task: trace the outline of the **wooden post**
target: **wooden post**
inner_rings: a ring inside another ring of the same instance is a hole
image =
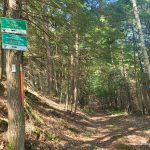
[[[8,130],[7,135],[9,146],[8,145],[9,148],[7,149],[18,150],[24,150],[25,132],[25,126],[24,107],[23,109],[22,104],[21,100],[22,100],[20,93],[21,92],[20,81],[20,65],[22,62],[22,52],[16,51],[14,51],[10,49],[6,51],[6,61],[7,85],[7,98],[8,118]],[[6,12],[6,17],[14,18],[18,19],[21,18],[22,6],[22,0],[9,0],[4,1],[7,7]],[[12,72],[12,67],[13,63],[16,67],[16,71],[14,72]]]

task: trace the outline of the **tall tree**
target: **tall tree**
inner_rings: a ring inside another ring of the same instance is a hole
[[[142,29],[142,27],[139,15],[139,11],[137,5],[137,1],[135,0],[131,0],[133,6],[134,16],[135,14],[135,19],[138,31],[139,31],[139,35],[141,44],[140,45],[143,55],[144,59],[144,63],[145,69],[147,72],[149,80],[150,80],[150,65],[149,58],[147,50],[145,43],[144,36]]]
[[[21,102],[20,87],[20,80],[19,75],[20,69],[20,65],[22,62],[22,53],[20,52],[16,52],[12,50],[8,50],[6,56],[7,57],[6,62],[7,82],[8,105],[7,103],[8,110],[8,120],[9,118],[8,127],[8,137],[9,147],[14,150],[24,150],[24,144],[25,128],[24,109]],[[15,18],[21,18],[22,0],[9,0],[5,1],[7,8],[6,16],[8,17]],[[12,69],[12,64],[16,65],[16,72],[14,73],[12,73],[11,67]]]
[[[6,64],[5,56],[5,52],[1,47],[0,58],[0,80],[1,80],[5,79],[3,78],[6,77],[6,73],[5,75],[6,71],[6,66],[5,62]],[[7,4],[4,0],[3,2],[3,12],[2,16],[5,17],[6,15],[7,8]]]

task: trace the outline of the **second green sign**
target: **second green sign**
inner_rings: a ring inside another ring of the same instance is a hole
[[[2,33],[2,48],[5,49],[12,49],[16,50],[25,51],[27,50],[27,37],[22,35],[18,35],[5,33]]]

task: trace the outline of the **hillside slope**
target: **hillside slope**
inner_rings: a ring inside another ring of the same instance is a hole
[[[92,115],[79,112],[75,115],[64,111],[64,106],[59,104],[55,102],[56,98],[51,98],[51,100],[38,94],[29,90],[26,93],[26,141],[25,146],[26,150],[98,150],[105,149],[112,150],[110,149],[119,150],[124,150],[141,149],[150,150],[150,116],[139,117],[124,115],[109,115],[105,113],[96,113]],[[6,142],[7,118],[6,100],[2,96],[0,99],[0,149],[6,149]]]

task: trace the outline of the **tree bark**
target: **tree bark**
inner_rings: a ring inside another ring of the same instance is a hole
[[[78,96],[78,69],[79,65],[78,64],[79,60],[78,62],[79,52],[79,34],[76,34],[75,48],[75,52],[74,56],[75,54],[74,61],[74,86],[73,93],[74,107],[74,112],[78,111],[77,110]]]
[[[51,49],[48,35],[45,33],[44,34],[45,44],[46,48],[47,60],[46,58],[47,68],[47,85],[48,87],[47,94],[50,94],[52,91],[52,67],[51,52],[52,52]],[[49,21],[47,17],[43,18],[45,19],[44,25],[44,29],[45,27],[47,34],[49,31]],[[46,16],[47,15],[47,11],[48,7],[45,3],[43,7],[44,8],[43,12]],[[49,0],[47,2],[48,4]]]
[[[8,126],[8,133],[7,133],[9,145],[10,149],[17,150],[24,150],[25,130],[25,129],[24,109],[21,102],[20,87],[20,75],[19,77],[20,69],[20,63],[22,63],[22,53],[20,52],[16,52],[11,50],[7,50],[6,53],[6,63],[7,83],[7,87],[8,101],[7,105],[8,109],[8,121],[9,119]],[[7,6],[8,6],[6,15],[7,17],[16,18],[21,18],[22,0],[7,0]],[[12,68],[12,64],[15,64],[16,66],[16,72],[14,73],[12,73],[11,68]]]
[[[142,31],[142,27],[139,15],[139,11],[137,5],[137,1],[135,0],[131,0],[133,6],[134,16],[135,14],[135,19],[138,31],[139,31],[140,42],[141,42],[140,46],[143,54],[144,60],[144,66],[146,71],[148,75],[149,81],[150,79],[150,67],[149,56],[148,55],[146,45],[145,47],[144,35]]]
[[[0,56],[1,54],[0,63],[0,80],[3,80],[6,76],[6,54],[4,50],[2,49],[2,45],[1,47],[1,52]],[[4,0],[4,4],[3,13],[3,17],[7,16],[6,15],[7,9],[7,2]]]

